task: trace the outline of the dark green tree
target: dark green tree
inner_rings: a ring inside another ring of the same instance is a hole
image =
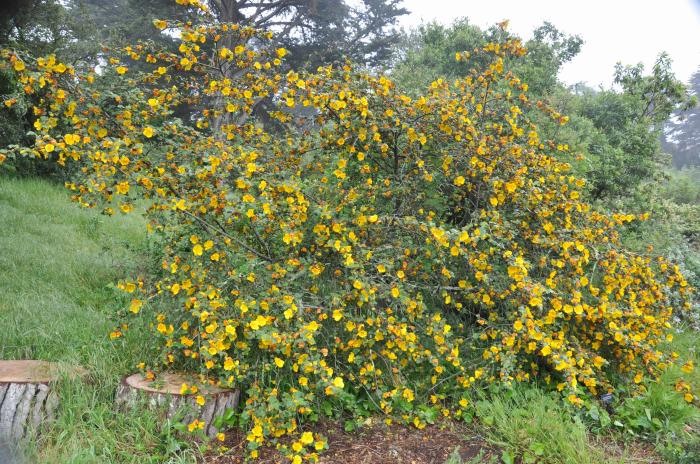
[[[256,28],[273,30],[278,43],[290,51],[286,61],[294,68],[313,67],[348,58],[356,62],[378,66],[386,61],[399,37],[396,27],[399,17],[408,12],[400,6],[401,0],[363,0],[357,3],[344,0],[206,0],[215,21],[248,25]],[[153,19],[190,20],[198,13],[184,9],[173,0],[71,0],[85,5],[102,41],[116,43],[132,43],[145,40],[152,40],[166,46],[175,42],[172,37],[154,30],[152,23]]]
[[[193,13],[172,0],[151,0],[147,1],[131,0],[70,0],[82,6],[86,12],[85,19],[90,22],[95,32],[97,43],[108,46],[114,44],[133,44],[146,41],[154,42],[165,48],[177,46],[175,38],[156,29],[152,22],[157,19],[165,19],[187,21],[192,19]]]
[[[43,0],[9,0],[3,3],[0,12],[0,47],[8,47],[27,52],[37,56],[55,53],[64,60],[72,62],[80,58],[90,48],[94,48],[94,44],[90,44],[92,32],[86,22],[81,19],[85,12],[77,1]]]
[[[94,34],[88,22],[83,21],[85,9],[76,1],[46,0],[7,0],[0,3],[0,48],[11,48],[21,53],[36,56],[54,54],[62,61],[76,64],[87,58],[94,56],[98,49],[97,44],[90,39]],[[13,101],[14,105],[1,105],[0,110],[0,147],[16,144],[26,144],[32,140],[26,135],[31,131],[35,116],[29,110],[33,103],[21,90],[10,71],[0,70],[0,101],[6,102]],[[55,163],[41,160],[18,159],[9,167],[19,173],[44,175],[58,172]]]
[[[401,0],[365,0],[354,2],[343,0],[208,0],[211,10],[221,22],[234,22],[246,24],[257,28],[273,30],[279,43],[290,51],[289,64],[295,68],[320,65],[348,58],[356,62],[371,65],[380,65],[389,58],[392,48],[399,40],[397,25],[398,18],[409,12],[400,6]]]

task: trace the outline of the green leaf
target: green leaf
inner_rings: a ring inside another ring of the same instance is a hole
[[[534,442],[529,447],[532,452],[537,456],[542,456],[544,453],[545,449],[545,445],[539,442]]]
[[[503,464],[514,464],[514,458],[512,453],[507,451],[504,451],[501,456],[501,461],[502,459]]]

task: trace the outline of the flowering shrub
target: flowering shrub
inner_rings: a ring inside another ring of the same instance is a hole
[[[147,298],[156,297],[168,308],[156,316],[153,337],[162,348],[162,358],[145,360],[147,371],[185,367],[225,386],[242,385],[247,395],[240,420],[248,426],[251,456],[266,439],[294,435],[286,451],[295,463],[325,448],[323,438],[296,428],[325,414],[380,412],[423,426],[437,414],[460,417],[469,406],[464,391],[475,383],[541,380],[566,392],[571,403],[582,403],[581,395],[611,391],[619,376],[639,383],[646,375],[654,376],[673,360],[657,347],[669,334],[672,312],[687,306],[688,287],[677,267],[661,258],[631,254],[620,247],[617,235],[625,223],[645,217],[600,214],[579,196],[585,181],[571,175],[569,165],[556,159],[569,148],[538,137],[537,128],[523,116],[522,108],[535,106],[561,125],[568,119],[527,96],[527,87],[507,67],[526,51],[517,40],[492,45],[455,56],[465,63],[465,77],[451,84],[437,79],[421,97],[404,96],[389,78],[346,65],[325,67],[310,75],[279,71],[286,50],[274,48],[268,34],[232,24],[207,24],[204,8],[202,26],[157,20],[156,27],[178,30],[182,41],[178,53],[157,52],[140,45],[109,52],[102,70],[81,72],[50,57],[34,60],[6,51],[6,64],[14,68],[26,92],[41,102],[35,109],[36,146],[14,150],[30,156],[57,156],[59,163],[76,162],[82,174],[70,185],[75,200],[86,206],[103,205],[106,213],[130,212],[139,198],[148,204],[149,229],[163,236],[162,274],[152,285],[141,279],[120,282],[120,288],[134,295],[129,310],[138,314]],[[179,121],[172,114],[184,108],[191,120]]]

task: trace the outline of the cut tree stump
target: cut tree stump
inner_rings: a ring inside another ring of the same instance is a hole
[[[179,412],[183,413],[182,422],[189,425],[196,419],[205,423],[203,430],[208,437],[213,437],[219,432],[214,425],[215,419],[223,415],[228,408],[236,408],[238,404],[240,393],[239,389],[225,389],[210,385],[200,386],[196,379],[181,373],[165,373],[160,375],[154,380],[147,380],[140,374],[134,374],[123,379],[117,390],[116,397],[117,407],[122,410],[145,406],[151,409],[163,412],[168,419],[172,418]],[[197,394],[184,394],[180,393],[183,383],[199,386]],[[198,395],[204,396],[205,402],[204,406],[200,406],[195,402]]]
[[[58,397],[51,384],[59,379],[59,370],[57,365],[46,361],[30,360],[0,360],[0,442],[17,443],[33,430],[37,430],[54,419],[54,413],[58,404]]]

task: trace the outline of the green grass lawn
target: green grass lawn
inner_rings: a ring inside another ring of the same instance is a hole
[[[0,359],[40,359],[58,362],[68,367],[79,364],[88,371],[83,381],[64,379],[59,385],[61,400],[57,423],[27,449],[28,462],[67,463],[188,463],[197,461],[198,451],[173,438],[168,427],[161,427],[156,417],[148,413],[126,414],[114,412],[113,399],[117,382],[147,356],[142,342],[145,329],[136,317],[123,340],[111,341],[108,335],[114,326],[114,313],[128,304],[125,295],[113,287],[119,279],[145,270],[148,262],[147,241],[144,220],[136,214],[111,218],[81,208],[69,200],[69,193],[61,186],[40,180],[0,178]],[[503,396],[475,400],[478,433],[509,456],[529,456],[542,463],[659,462],[631,456],[626,449],[627,436],[621,433],[611,436],[594,435],[569,407],[563,407],[560,399],[536,388],[523,387]],[[667,416],[678,399],[668,393],[681,373],[677,367],[665,374],[661,387],[654,389],[638,403],[640,416],[653,415],[681,426],[674,436],[659,431],[657,446],[670,446],[687,434],[680,419]],[[681,359],[693,358],[700,365],[696,348],[700,343],[698,332],[687,330],[679,335],[669,349],[679,352]],[[700,443],[694,441],[671,450],[678,456],[668,462],[693,463],[700,454]],[[611,443],[616,439],[619,452],[612,453],[599,442]],[[700,385],[700,369],[684,377]],[[698,446],[697,451],[686,452],[690,446]]]
[[[79,364],[89,372],[83,382],[64,380],[60,386],[62,400],[56,425],[27,451],[29,462],[72,463],[99,463],[118,462],[131,463],[162,462],[178,444],[159,432],[155,418],[148,415],[130,416],[113,412],[113,395],[119,378],[132,370],[143,355],[138,336],[144,330],[133,324],[125,339],[112,343],[108,335],[115,323],[113,317],[119,306],[126,303],[124,296],[112,286],[116,281],[138,270],[146,250],[146,233],[144,220],[136,214],[111,218],[82,208],[70,201],[68,192],[62,186],[39,180],[0,178],[0,315],[0,359],[40,359],[59,362],[67,366]]]

